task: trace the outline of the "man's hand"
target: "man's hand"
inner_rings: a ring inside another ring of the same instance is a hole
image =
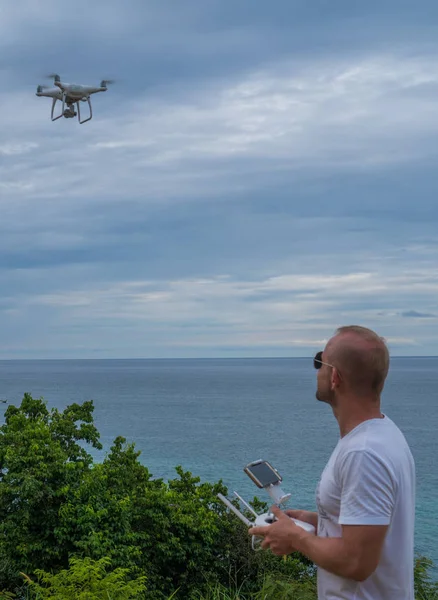
[[[277,507],[273,506],[271,511],[277,519],[273,524],[266,526],[262,526],[254,527],[249,529],[249,535],[253,535],[264,538],[261,544],[262,549],[270,548],[273,553],[277,555],[286,555],[295,551],[302,538],[313,534],[307,532],[300,527],[296,525],[290,517]]]
[[[318,513],[310,511],[302,510],[290,510],[288,509],[283,512],[290,517],[304,522],[310,524],[317,530],[318,522]]]

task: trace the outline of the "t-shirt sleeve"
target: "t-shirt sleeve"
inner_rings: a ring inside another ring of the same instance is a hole
[[[386,525],[390,523],[395,501],[395,487],[393,478],[389,470],[383,461],[373,453],[366,450],[356,450],[348,452],[338,463],[338,475],[341,488],[341,500],[339,524],[352,525]]]

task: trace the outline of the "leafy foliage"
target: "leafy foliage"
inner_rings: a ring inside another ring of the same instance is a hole
[[[38,572],[57,573],[67,570],[71,557],[109,560],[109,570],[127,569],[132,578],[147,577],[148,585],[143,598],[165,599],[178,588],[180,596],[187,598],[196,591],[207,590],[217,584],[228,585],[231,579],[240,585],[256,586],[259,575],[264,575],[262,556],[254,556],[246,530],[218,499],[217,493],[228,494],[223,483],[204,483],[178,466],[176,478],[167,482],[153,479],[148,469],[139,462],[139,453],[121,437],[116,438],[108,454],[101,464],[95,464],[84,446],[87,442],[95,448],[101,448],[98,432],[93,423],[93,403],[69,405],[63,412],[53,409],[49,411],[43,401],[26,394],[20,407],[9,406],[5,414],[5,423],[0,430],[0,588],[11,591],[18,590],[21,582],[19,572],[26,572],[31,578]],[[284,565],[275,557],[265,554],[266,570],[277,564],[284,571]],[[296,571],[298,563],[290,566],[289,571]]]
[[[289,578],[285,579],[276,579],[272,576],[268,576],[265,581],[261,590],[255,595],[255,600],[264,600],[268,598],[271,600],[317,600],[317,588],[315,579],[297,580]]]
[[[109,573],[107,571],[111,561],[107,557],[97,561],[93,561],[89,558],[81,559],[72,558],[70,562],[70,568],[54,575],[40,570],[35,570],[39,581],[35,582],[26,577],[35,600],[129,600],[138,598],[140,593],[144,592],[145,588],[146,577],[140,577],[135,580],[127,581],[128,570],[119,568]]]
[[[414,568],[414,576],[415,596],[416,600],[438,600],[438,582],[432,580],[430,576],[430,570],[433,566],[432,560],[421,556],[416,558]]]
[[[56,532],[59,522],[59,512],[71,492],[80,486],[84,475],[91,467],[92,458],[78,442],[83,440],[96,448],[101,448],[92,418],[93,402],[85,402],[82,406],[75,404],[68,406],[62,414],[54,408],[50,414],[43,401],[34,399],[26,393],[19,409],[11,404],[5,412],[5,423],[0,430],[0,586],[6,586],[18,578],[18,570],[32,570],[35,566],[57,568],[67,565],[69,548],[59,545]]]

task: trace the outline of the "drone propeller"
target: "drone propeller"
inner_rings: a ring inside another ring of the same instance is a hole
[[[37,93],[40,93],[47,89],[49,89],[49,86],[43,85],[38,85],[37,88]]]
[[[100,86],[104,88],[108,87],[107,86],[115,83],[115,80],[110,79],[106,80],[102,80]]]
[[[47,74],[47,78],[52,79],[54,79],[55,82],[60,82],[61,80],[61,79],[59,75],[60,74],[52,73],[48,75]]]

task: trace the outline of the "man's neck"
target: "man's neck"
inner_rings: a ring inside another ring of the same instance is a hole
[[[373,402],[370,404],[366,403],[364,407],[362,400],[358,406],[355,402],[352,407],[350,402],[350,404],[347,411],[340,408],[334,409],[334,414],[338,422],[341,438],[345,436],[361,423],[371,419],[380,419],[384,416],[381,412],[380,405],[380,401],[377,403]]]

